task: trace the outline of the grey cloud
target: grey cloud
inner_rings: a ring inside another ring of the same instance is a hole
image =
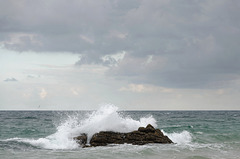
[[[210,2],[204,1],[190,1],[194,3],[183,4],[176,4],[180,1],[170,1],[175,3],[175,5],[166,3],[165,8],[166,12],[162,11],[162,16],[160,16],[161,11],[152,10],[145,5],[131,13],[134,15],[132,25],[137,24],[143,24],[144,28],[140,27],[135,30],[137,39],[136,48],[131,54],[131,56],[126,56],[119,66],[110,70],[109,74],[120,77],[124,77],[132,80],[132,82],[157,84],[162,86],[188,88],[221,87],[233,80],[239,79],[240,75],[240,53],[240,46],[237,44],[240,40],[240,22],[239,11],[239,2],[233,1]],[[153,59],[154,67],[150,64],[146,66],[147,55],[154,55]],[[159,13],[160,19],[154,18],[157,22],[148,18],[148,14],[155,15]],[[145,11],[143,18],[139,15]],[[156,31],[156,36],[153,35]]]
[[[19,81],[14,78],[8,78],[3,81],[5,82],[14,82]]]
[[[226,82],[239,78],[240,63],[240,49],[239,45],[240,37],[240,1],[220,0],[222,1],[190,0],[185,1],[173,0],[132,0],[124,1],[120,0],[86,1],[59,1],[55,0],[51,1],[11,0],[7,1],[1,0],[0,11],[0,35],[5,35],[0,38],[1,43],[7,48],[19,51],[31,50],[39,52],[43,51],[58,52],[72,52],[80,54],[80,58],[76,65],[89,64],[100,64],[109,66],[110,70],[105,75],[126,79],[132,82],[156,84],[161,86],[191,88],[208,86],[220,82]],[[123,51],[127,52],[124,58],[116,65],[117,61],[113,59],[103,60],[104,56],[118,53]],[[150,55],[153,57],[151,62],[147,63]]]
[[[35,78],[40,78],[42,76],[34,74],[30,74],[25,77],[32,79]]]
[[[101,65],[105,66],[110,67],[117,64],[117,60],[111,57],[105,58],[105,60],[102,56],[102,58],[92,55],[91,57],[90,54],[82,54],[84,55],[80,56],[80,59],[77,63],[76,61],[76,65],[81,65],[79,66],[86,64],[92,64]]]

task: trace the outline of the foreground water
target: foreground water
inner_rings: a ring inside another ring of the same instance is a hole
[[[105,106],[94,112],[81,111],[0,111],[0,159],[27,158],[39,159],[42,158],[61,159],[66,158],[70,159],[97,158],[137,158],[180,159],[240,159],[240,111],[121,111],[117,111],[117,107],[111,106]],[[135,130],[141,126],[145,126],[149,123],[160,129],[173,140],[176,144],[163,145],[159,144],[152,144],[140,146],[124,144],[125,145],[110,145],[106,147],[84,148],[79,147],[72,138],[82,133],[86,133],[90,136],[99,131],[103,130],[112,131],[127,132]]]

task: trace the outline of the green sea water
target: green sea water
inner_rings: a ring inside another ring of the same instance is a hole
[[[102,158],[135,158],[186,159],[240,159],[240,111],[119,111],[114,107],[106,107],[96,111],[0,111],[0,159],[6,159],[31,158],[35,159],[46,158],[57,159]],[[110,130],[114,131],[125,132],[133,130],[140,126],[145,126],[149,123],[162,130],[175,144],[151,144],[139,146],[126,144],[120,145],[111,145],[104,147],[86,148],[82,148],[71,138],[84,132],[90,135],[102,130]]]

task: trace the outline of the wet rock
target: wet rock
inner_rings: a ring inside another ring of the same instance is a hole
[[[152,133],[156,131],[154,127],[150,124],[148,124],[146,128],[142,127],[139,127],[138,131],[147,133],[152,132]]]
[[[84,133],[79,136],[77,137],[74,137],[74,140],[76,140],[78,144],[79,143],[81,146],[85,146],[87,143],[87,134]]]
[[[108,144],[122,144],[124,143],[125,135],[124,133],[120,133],[108,131],[101,131],[101,132],[94,134],[90,141],[90,145],[93,146],[106,146]]]
[[[152,125],[148,124],[146,128],[142,127],[138,127],[140,128],[136,131],[131,132],[127,133],[123,133],[108,131],[102,131],[93,135],[90,141],[89,146],[105,146],[109,144],[122,144],[126,143],[136,145],[142,145],[151,143],[155,143],[168,144],[173,143],[170,139],[161,132],[161,130],[157,129],[155,129]],[[79,136],[74,138],[78,143],[84,147],[86,147],[87,139],[87,138],[86,134],[83,134]]]

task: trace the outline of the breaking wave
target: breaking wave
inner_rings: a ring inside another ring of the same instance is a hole
[[[13,141],[26,143],[38,148],[51,149],[75,149],[80,147],[72,138],[84,133],[88,134],[88,141],[92,136],[92,135],[100,131],[130,132],[136,130],[140,127],[144,127],[150,124],[157,128],[156,120],[152,116],[144,117],[140,118],[139,120],[135,120],[129,116],[125,116],[118,112],[118,107],[111,105],[106,105],[95,111],[91,112],[85,117],[77,115],[69,115],[65,120],[61,121],[57,127],[56,126],[57,131],[55,133],[44,138],[35,139],[21,138],[13,138],[5,140],[7,142]],[[168,134],[164,132],[166,135],[176,143],[182,144],[186,143],[191,142],[191,135],[188,131],[184,131],[180,133],[170,133]]]
[[[191,133],[187,131],[183,131],[178,133],[174,132],[175,133],[165,133],[163,130],[163,133],[169,137],[173,142],[177,144],[182,145],[190,144],[192,141],[192,135]]]

